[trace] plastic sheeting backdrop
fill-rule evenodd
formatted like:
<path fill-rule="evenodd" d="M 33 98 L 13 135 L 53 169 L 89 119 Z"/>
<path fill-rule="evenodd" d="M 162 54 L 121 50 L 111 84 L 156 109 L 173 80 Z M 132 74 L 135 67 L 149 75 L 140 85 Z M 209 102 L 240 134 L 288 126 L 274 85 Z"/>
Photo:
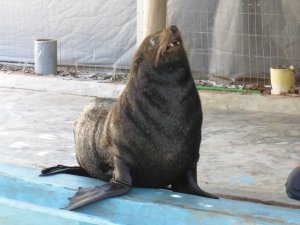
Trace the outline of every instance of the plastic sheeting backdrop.
<path fill-rule="evenodd" d="M 29 0 L 25 1 L 19 0 L 0 0 L 0 61 L 25 62 L 34 62 L 34 40 L 42 38 L 54 38 L 58 40 L 58 64 L 84 65 L 97 65 L 130 64 L 131 56 L 126 55 L 134 51 L 136 44 L 136 0 L 63 0 Z"/>
<path fill-rule="evenodd" d="M 168 0 L 168 25 L 175 24 L 181 29 L 191 65 L 193 71 L 203 74 L 212 74 L 231 78 L 248 77 L 255 79 L 259 77 L 268 77 L 270 66 L 288 65 L 292 64 L 300 69 L 300 7 L 299 0 Z M 137 26 L 142 22 L 142 7 L 137 7 L 137 0 L 63 0 L 32 0 L 28 1 L 14 0 L 0 0 L 0 29 L 1 33 L 0 44 L 0 61 L 25 62 L 33 62 L 34 57 L 33 52 L 34 40 L 40 38 L 56 38 L 59 42 L 58 56 L 60 64 L 85 65 L 106 65 L 129 66 L 136 47 Z"/>

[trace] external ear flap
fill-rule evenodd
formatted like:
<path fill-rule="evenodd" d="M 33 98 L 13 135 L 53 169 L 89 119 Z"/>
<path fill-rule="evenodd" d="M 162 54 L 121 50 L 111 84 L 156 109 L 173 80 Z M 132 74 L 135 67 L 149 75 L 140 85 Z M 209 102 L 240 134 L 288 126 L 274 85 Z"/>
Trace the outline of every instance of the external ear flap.
<path fill-rule="evenodd" d="M 135 58 L 133 64 L 133 69 L 136 70 L 141 62 L 142 62 L 144 58 L 143 54 L 140 55 L 136 57 Z"/>
<path fill-rule="evenodd" d="M 137 56 L 136 63 L 139 64 L 140 64 L 143 59 L 144 59 L 144 55 L 142 53 L 138 58 Z"/>

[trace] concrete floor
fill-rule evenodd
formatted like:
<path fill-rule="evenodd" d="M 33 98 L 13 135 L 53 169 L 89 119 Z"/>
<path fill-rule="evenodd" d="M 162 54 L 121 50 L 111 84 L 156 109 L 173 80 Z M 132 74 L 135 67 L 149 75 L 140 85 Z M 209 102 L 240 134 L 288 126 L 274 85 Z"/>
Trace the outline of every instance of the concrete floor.
<path fill-rule="evenodd" d="M 288 199 L 285 193 L 285 181 L 291 170 L 300 163 L 300 115 L 295 115 L 242 111 L 210 110 L 204 110 L 205 116 L 203 130 L 203 141 L 200 150 L 201 155 L 198 167 L 198 178 L 204 187 L 207 183 L 208 189 L 216 193 L 221 193 L 238 196 L 244 196 L 250 198 L 281 202 L 300 205 L 300 202 Z"/>
<path fill-rule="evenodd" d="M 297 107 L 290 113 L 272 113 L 278 109 L 261 112 L 260 110 L 250 111 L 232 107 L 222 107 L 223 102 L 217 104 L 215 100 L 211 104 L 209 98 L 218 99 L 220 94 L 202 92 L 201 95 L 204 108 L 203 140 L 201 145 L 198 169 L 198 179 L 202 188 L 210 192 L 241 196 L 269 201 L 276 201 L 286 204 L 300 206 L 300 202 L 289 199 L 285 196 L 284 184 L 289 173 L 300 161 L 300 117 L 297 111 L 300 98 L 293 98 L 286 100 L 293 102 L 293 107 Z M 1 107 L 0 118 L 0 161 L 41 168 L 58 164 L 76 165 L 72 128 L 74 121 L 87 103 L 93 98 L 85 95 L 95 95 L 116 97 L 122 89 L 122 86 L 115 87 L 111 90 L 106 90 L 107 86 L 101 86 L 101 93 L 91 94 L 88 87 L 95 85 L 95 81 L 90 83 L 78 81 L 66 81 L 73 85 L 59 88 L 59 84 L 66 82 L 56 78 L 47 78 L 31 77 L 34 81 L 28 82 L 30 89 L 23 83 L 28 79 L 24 76 L 9 75 L 15 82 L 7 81 L 7 75 L 0 73 L 0 103 Z M 248 97 L 246 96 L 234 94 L 234 98 L 238 98 L 241 103 Z M 232 100 L 232 95 L 222 95 L 222 101 Z M 258 104 L 262 96 L 258 96 L 251 105 Z M 276 99 L 272 98 L 273 105 L 276 105 Z M 290 112 L 286 108 L 284 112 Z M 283 99 L 279 97 L 278 102 Z"/>

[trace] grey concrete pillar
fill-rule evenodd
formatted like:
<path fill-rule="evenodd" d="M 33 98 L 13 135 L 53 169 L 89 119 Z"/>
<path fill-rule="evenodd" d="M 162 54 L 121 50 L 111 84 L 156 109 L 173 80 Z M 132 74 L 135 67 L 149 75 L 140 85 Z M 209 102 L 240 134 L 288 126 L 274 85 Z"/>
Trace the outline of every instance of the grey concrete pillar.
<path fill-rule="evenodd" d="M 53 39 L 37 39 L 35 42 L 35 73 L 38 74 L 44 75 L 51 74 L 56 74 L 57 72 L 57 41 Z"/>

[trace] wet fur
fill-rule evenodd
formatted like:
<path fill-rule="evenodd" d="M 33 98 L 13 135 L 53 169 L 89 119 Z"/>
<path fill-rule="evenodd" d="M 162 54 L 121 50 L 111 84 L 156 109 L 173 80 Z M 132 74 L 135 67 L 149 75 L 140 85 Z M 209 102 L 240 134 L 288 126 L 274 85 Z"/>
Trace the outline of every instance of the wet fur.
<path fill-rule="evenodd" d="M 197 164 L 199 157 L 199 150 L 201 139 L 202 112 L 199 96 L 192 78 L 190 68 L 182 42 L 181 36 L 176 26 L 172 26 L 146 38 L 137 51 L 132 65 L 130 79 L 125 89 L 117 100 L 98 98 L 88 106 L 76 121 L 74 131 L 77 160 L 81 167 L 72 167 L 60 165 L 42 170 L 41 176 L 63 173 L 82 175 L 86 175 L 107 181 L 104 185 L 91 188 L 79 188 L 65 209 L 73 210 L 103 199 L 127 194 L 133 186 L 142 187 L 163 188 L 170 187 L 173 191 L 213 198 L 218 198 L 200 189 L 197 183 Z"/>
<path fill-rule="evenodd" d="M 184 49 L 179 31 L 174 34 L 169 28 L 146 38 L 137 51 L 132 65 L 130 79 L 125 89 L 117 101 L 109 99 L 103 99 L 99 98 L 89 105 L 78 119 L 74 129 L 77 159 L 82 168 L 93 177 L 108 181 L 119 175 L 114 174 L 114 157 L 121 157 L 131 169 L 132 186 L 147 187 L 166 187 L 182 177 L 188 169 L 198 161 L 201 138 L 202 113 L 200 101 L 191 73 L 187 57 Z M 168 50 L 168 44 L 174 39 L 181 40 L 181 46 Z"/>

